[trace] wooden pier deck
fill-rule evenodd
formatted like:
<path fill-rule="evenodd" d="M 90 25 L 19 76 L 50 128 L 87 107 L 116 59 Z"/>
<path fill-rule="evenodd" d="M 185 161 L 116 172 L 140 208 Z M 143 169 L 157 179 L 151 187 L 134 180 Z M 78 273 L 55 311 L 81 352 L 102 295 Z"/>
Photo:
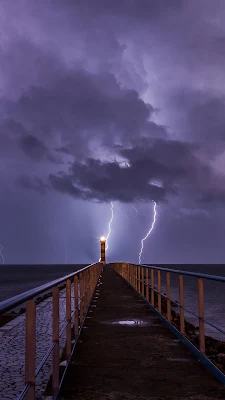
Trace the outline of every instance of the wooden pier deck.
<path fill-rule="evenodd" d="M 61 392 L 61 398 L 65 400 L 144 400 L 177 399 L 208 400 L 224 398 L 225 394 L 224 386 L 217 381 L 210 372 L 204 368 L 190 352 L 160 321 L 130 285 L 110 267 L 105 266 L 102 276 L 101 282 L 97 287 L 86 318 L 85 323 L 66 375 Z"/>

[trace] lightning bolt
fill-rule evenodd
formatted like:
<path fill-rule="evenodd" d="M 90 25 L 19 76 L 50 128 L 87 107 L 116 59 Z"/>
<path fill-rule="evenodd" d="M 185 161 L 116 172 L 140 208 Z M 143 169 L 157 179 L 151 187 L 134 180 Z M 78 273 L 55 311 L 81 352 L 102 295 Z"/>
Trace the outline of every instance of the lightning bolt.
<path fill-rule="evenodd" d="M 156 82 L 157 81 L 160 85 L 161 83 L 158 78 L 156 74 L 152 72 L 150 72 L 155 78 Z"/>
<path fill-rule="evenodd" d="M 104 240 L 106 241 L 106 246 L 105 250 L 109 249 L 108 248 L 108 241 L 111 231 L 111 224 L 113 220 L 114 214 L 114 206 L 112 201 L 111 203 L 111 218 L 108 225 L 108 232 L 107 236 Z M 99 259 L 99 263 L 101 260 L 101 256 Z"/>
<path fill-rule="evenodd" d="M 131 217 L 128 216 L 122 209 L 115 206 L 114 205 L 114 209 L 116 209 L 126 216 L 128 218 L 131 220 L 132 220 Z"/>
<path fill-rule="evenodd" d="M 135 211 L 138 217 L 139 216 L 147 216 L 145 214 L 141 213 L 133 206 L 132 207 Z"/>
<path fill-rule="evenodd" d="M 113 212 L 114 210 L 113 202 L 111 202 L 111 219 L 108 225 L 108 233 L 106 239 L 106 248 L 105 250 L 109 249 L 108 248 L 108 241 L 111 231 L 111 224 L 113 220 L 114 214 Z"/>
<path fill-rule="evenodd" d="M 139 255 L 139 264 L 141 264 L 141 259 L 144 243 L 144 242 L 151 233 L 154 227 L 156 220 L 156 214 L 157 216 L 156 209 L 156 202 L 154 202 L 154 215 L 152 224 L 150 229 L 146 235 L 141 241 L 141 249 Z"/>
<path fill-rule="evenodd" d="M 4 246 L 0 245 L 0 256 L 2 259 L 2 264 L 6 263 L 4 261 L 4 257 L 2 253 L 3 249 L 3 247 Z"/>

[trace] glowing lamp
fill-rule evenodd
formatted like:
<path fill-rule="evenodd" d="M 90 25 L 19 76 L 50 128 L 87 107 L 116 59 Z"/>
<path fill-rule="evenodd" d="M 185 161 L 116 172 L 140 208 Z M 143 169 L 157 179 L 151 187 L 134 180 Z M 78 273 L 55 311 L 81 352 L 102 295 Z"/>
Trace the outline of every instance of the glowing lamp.
<path fill-rule="evenodd" d="M 106 254 L 105 256 L 106 250 L 106 238 L 103 236 L 101 236 L 100 241 L 100 262 L 104 264 L 105 266 L 106 262 Z"/>

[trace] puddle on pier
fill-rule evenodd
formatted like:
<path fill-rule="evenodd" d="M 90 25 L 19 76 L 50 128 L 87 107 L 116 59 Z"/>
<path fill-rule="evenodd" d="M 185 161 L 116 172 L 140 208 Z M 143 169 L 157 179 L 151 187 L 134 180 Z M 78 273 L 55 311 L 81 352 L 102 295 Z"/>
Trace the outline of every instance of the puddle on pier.
<path fill-rule="evenodd" d="M 191 360 L 186 358 L 176 358 L 171 357 L 167 358 L 168 361 L 181 362 L 189 362 L 187 363 L 191 362 Z"/>
<path fill-rule="evenodd" d="M 178 346 L 181 342 L 179 339 L 175 339 L 169 344 L 172 346 Z"/>
<path fill-rule="evenodd" d="M 67 365 L 67 361 L 65 360 L 63 361 L 59 364 L 59 365 L 63 367 L 66 367 Z"/>
<path fill-rule="evenodd" d="M 119 320 L 105 321 L 102 323 L 106 324 L 115 325 L 132 326 L 149 326 L 154 324 L 154 321 L 147 319 L 146 320 L 142 319 L 130 319 L 128 320 Z"/>

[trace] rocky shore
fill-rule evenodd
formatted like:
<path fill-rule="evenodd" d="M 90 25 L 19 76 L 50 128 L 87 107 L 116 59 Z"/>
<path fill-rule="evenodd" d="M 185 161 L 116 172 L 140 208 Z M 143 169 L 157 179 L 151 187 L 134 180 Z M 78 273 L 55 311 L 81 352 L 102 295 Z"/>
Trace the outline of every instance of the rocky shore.
<path fill-rule="evenodd" d="M 215 339 L 209 336 L 205 336 L 205 343 L 206 355 L 210 360 L 212 362 L 225 374 L 225 342 Z M 195 347 L 199 349 L 199 328 L 195 326 L 189 322 L 185 320 L 185 329 L 186 337 L 190 342 L 194 344 Z M 180 323 L 180 316 L 178 312 L 173 309 L 178 308 L 178 304 L 171 302 L 172 310 L 171 308 L 172 325 L 175 326 L 179 331 Z M 162 313 L 164 317 L 166 317 L 167 307 L 167 302 L 166 298 L 162 296 L 161 299 Z M 158 297 L 155 292 L 155 304 L 157 308 Z M 163 294 L 166 296 L 166 293 Z"/>

